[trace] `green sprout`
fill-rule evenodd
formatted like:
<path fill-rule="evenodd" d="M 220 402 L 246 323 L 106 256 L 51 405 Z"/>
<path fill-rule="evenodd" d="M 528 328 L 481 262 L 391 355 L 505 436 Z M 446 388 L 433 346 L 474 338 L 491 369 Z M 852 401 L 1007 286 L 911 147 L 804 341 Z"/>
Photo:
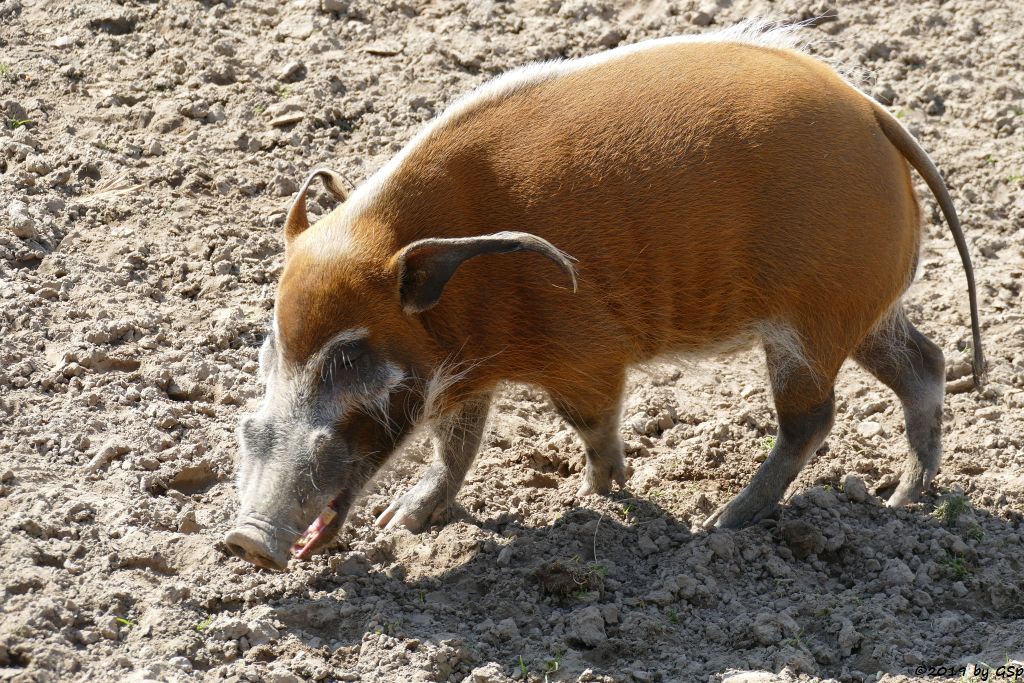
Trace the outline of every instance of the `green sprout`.
<path fill-rule="evenodd" d="M 950 495 L 935 509 L 934 516 L 948 525 L 955 525 L 961 515 L 970 510 L 970 505 L 964 495 Z"/>
<path fill-rule="evenodd" d="M 968 565 L 965 559 L 962 555 L 957 555 L 939 560 L 938 564 L 946 569 L 954 579 L 959 580 L 973 573 L 973 569 Z"/>
<path fill-rule="evenodd" d="M 544 675 L 545 679 L 545 683 L 549 683 L 550 676 L 558 671 L 559 671 L 563 654 L 564 653 L 556 653 L 553 659 L 547 661 Z"/>

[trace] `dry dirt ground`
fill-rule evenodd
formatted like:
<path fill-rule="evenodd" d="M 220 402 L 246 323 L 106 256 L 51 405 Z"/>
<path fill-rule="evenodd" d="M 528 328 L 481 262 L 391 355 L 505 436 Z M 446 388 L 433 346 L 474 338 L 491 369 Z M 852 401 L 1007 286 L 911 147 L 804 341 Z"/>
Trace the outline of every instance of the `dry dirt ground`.
<path fill-rule="evenodd" d="M 699 533 L 694 524 L 744 486 L 763 457 L 774 428 L 760 352 L 636 370 L 621 427 L 636 471 L 627 489 L 608 499 L 575 497 L 583 451 L 536 390 L 515 386 L 505 390 L 451 523 L 417 536 L 373 528 L 372 516 L 412 484 L 428 453 L 422 438 L 368 490 L 331 552 L 276 575 L 227 556 L 220 540 L 234 512 L 234 424 L 259 395 L 255 361 L 282 263 L 282 214 L 306 171 L 325 162 L 359 182 L 384 162 L 451 99 L 502 70 L 533 60 L 582 55 L 650 37 L 712 30 L 755 14 L 798 21 L 827 11 L 810 0 L 618 3 L 595 0 L 505 2 L 324 0 L 201 2 L 6 0 L 0 2 L 0 616 L 0 678 L 5 680 L 504 681 L 931 680 L 961 676 L 939 669 L 989 665 L 988 680 L 999 680 L 995 667 L 1024 660 L 1024 58 L 1024 7 L 1016 0 L 846 2 L 811 31 L 817 53 L 843 64 L 918 135 L 947 177 L 975 256 L 991 379 L 983 393 L 972 392 L 965 361 L 969 335 L 964 279 L 953 244 L 930 198 L 923 199 L 926 237 L 920 274 L 908 297 L 911 316 L 947 354 L 946 456 L 932 496 L 913 508 L 893 511 L 883 507 L 905 454 L 901 411 L 890 393 L 851 364 L 837 387 L 839 415 L 828 445 L 800 475 L 778 519 L 736 532 Z"/>

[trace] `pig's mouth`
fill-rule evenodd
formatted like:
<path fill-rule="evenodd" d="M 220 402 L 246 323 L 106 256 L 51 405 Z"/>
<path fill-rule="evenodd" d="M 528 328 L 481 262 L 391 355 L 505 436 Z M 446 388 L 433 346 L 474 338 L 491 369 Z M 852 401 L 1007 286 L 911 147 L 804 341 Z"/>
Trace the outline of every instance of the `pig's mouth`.
<path fill-rule="evenodd" d="M 327 506 L 291 547 L 290 553 L 297 559 L 305 559 L 334 536 L 343 521 L 339 516 L 337 511 L 341 503 L 342 496 L 340 495 L 330 501 Z"/>
<path fill-rule="evenodd" d="M 338 513 L 341 504 L 342 494 L 329 502 L 327 506 L 300 537 L 289 545 L 295 534 L 281 528 L 265 516 L 253 513 L 245 515 L 224 539 L 229 551 L 238 557 L 259 567 L 279 571 L 286 571 L 290 554 L 297 559 L 305 559 L 311 556 L 315 550 L 321 547 L 334 537 L 344 520 Z"/>

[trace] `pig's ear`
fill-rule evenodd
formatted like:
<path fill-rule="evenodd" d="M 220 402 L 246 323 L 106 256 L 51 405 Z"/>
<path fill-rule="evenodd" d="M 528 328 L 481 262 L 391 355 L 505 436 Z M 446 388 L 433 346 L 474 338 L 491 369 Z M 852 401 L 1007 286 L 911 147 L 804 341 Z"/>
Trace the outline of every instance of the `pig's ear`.
<path fill-rule="evenodd" d="M 542 254 L 556 263 L 570 279 L 575 293 L 577 284 L 573 258 L 544 239 L 530 233 L 505 231 L 488 235 L 462 238 L 428 238 L 416 241 L 401 249 L 391 260 L 397 272 L 401 303 L 406 313 L 418 313 L 428 310 L 438 302 L 446 284 L 463 262 L 480 255 L 524 251 L 531 251 Z"/>
<path fill-rule="evenodd" d="M 320 168 L 311 172 L 300 188 L 296 197 L 288 212 L 284 228 L 284 234 L 286 245 L 290 243 L 293 239 L 309 227 L 309 223 L 306 211 L 306 195 L 310 184 L 315 178 L 319 177 L 330 194 L 339 201 L 344 201 L 347 197 L 346 183 L 340 174 L 325 168 Z"/>

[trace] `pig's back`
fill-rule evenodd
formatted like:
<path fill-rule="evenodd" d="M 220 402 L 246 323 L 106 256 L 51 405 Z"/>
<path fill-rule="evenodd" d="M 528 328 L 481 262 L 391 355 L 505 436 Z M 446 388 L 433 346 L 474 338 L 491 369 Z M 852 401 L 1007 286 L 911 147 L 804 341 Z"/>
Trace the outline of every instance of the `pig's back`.
<path fill-rule="evenodd" d="M 531 329 L 556 338 L 567 320 L 594 339 L 594 350 L 618 347 L 637 358 L 675 350 L 695 350 L 729 341 L 765 319 L 786 321 L 818 311 L 849 310 L 851 316 L 870 316 L 900 295 L 908 281 L 918 238 L 917 211 L 906 164 L 874 123 L 871 103 L 826 66 L 797 52 L 741 44 L 699 43 L 657 47 L 543 80 L 465 112 L 417 146 L 394 179 L 406 191 L 389 206 L 394 225 L 417 236 L 478 234 L 506 229 L 537 233 L 578 259 L 580 290 L 574 295 L 551 286 L 558 273 L 528 256 L 482 258 L 466 264 L 452 280 L 444 298 L 455 320 L 469 316 L 504 330 L 504 338 L 520 335 L 508 321 L 533 316 Z M 517 294 L 496 302 L 481 281 L 503 282 Z"/>

